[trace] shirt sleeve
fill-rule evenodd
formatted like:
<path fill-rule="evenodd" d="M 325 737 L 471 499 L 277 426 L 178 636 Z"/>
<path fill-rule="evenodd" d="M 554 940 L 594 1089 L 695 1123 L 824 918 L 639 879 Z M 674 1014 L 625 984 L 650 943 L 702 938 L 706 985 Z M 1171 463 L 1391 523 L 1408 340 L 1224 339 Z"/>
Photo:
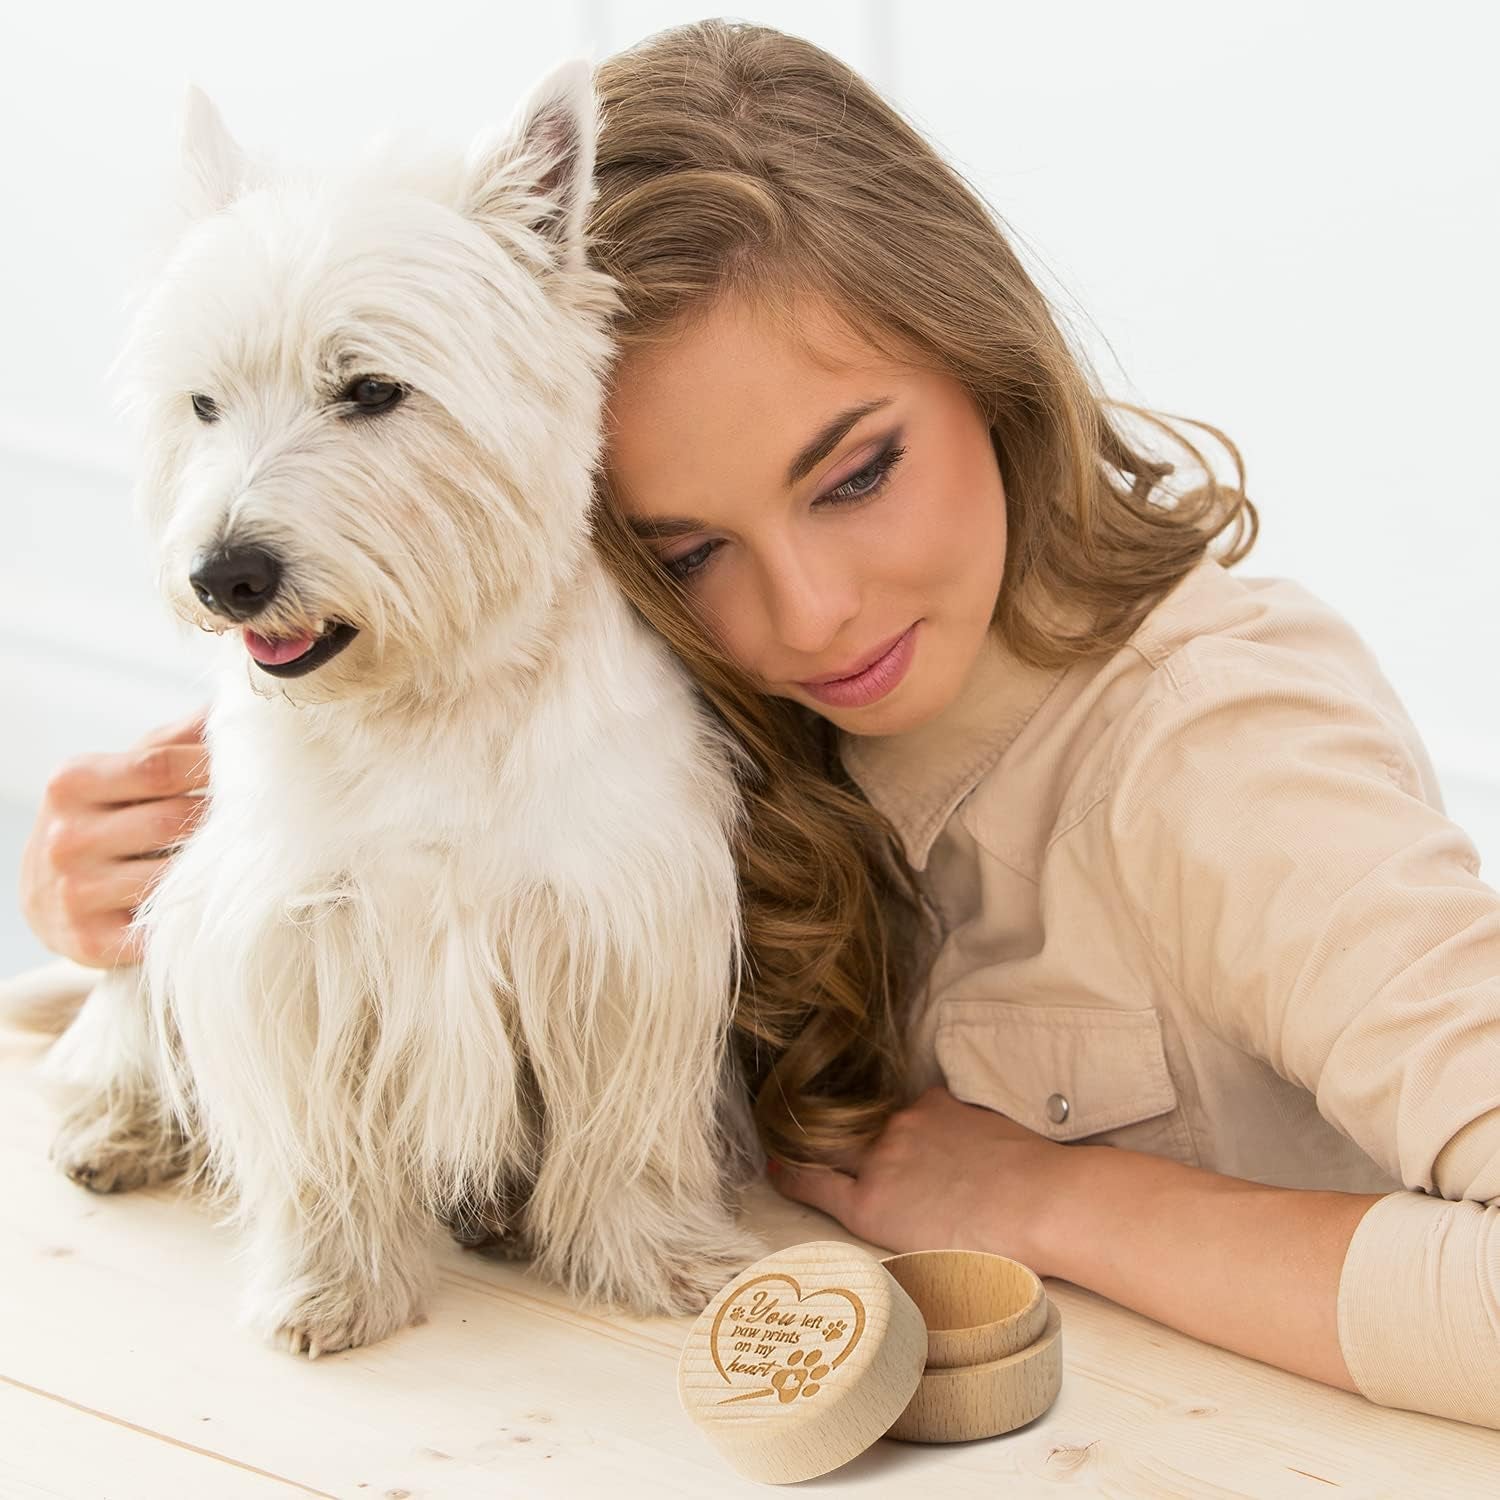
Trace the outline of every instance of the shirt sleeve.
<path fill-rule="evenodd" d="M 1234 639 L 1200 636 L 1163 662 L 1124 725 L 1114 751 L 1104 812 L 1112 877 L 1149 953 L 1206 1026 L 1312 1093 L 1322 1115 L 1406 1185 L 1373 1204 L 1358 1225 L 1342 1268 L 1338 1299 L 1338 1338 L 1354 1384 L 1371 1401 L 1500 1428 L 1500 893 L 1479 878 L 1479 855 L 1468 835 L 1427 798 L 1405 728 L 1335 674 Z"/>

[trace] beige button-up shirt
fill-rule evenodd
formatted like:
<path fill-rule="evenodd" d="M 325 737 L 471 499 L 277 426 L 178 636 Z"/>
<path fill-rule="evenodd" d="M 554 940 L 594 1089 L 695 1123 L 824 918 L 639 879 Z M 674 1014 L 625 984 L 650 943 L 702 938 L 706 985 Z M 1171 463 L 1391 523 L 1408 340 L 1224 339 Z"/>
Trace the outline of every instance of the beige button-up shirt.
<path fill-rule="evenodd" d="M 1384 1194 L 1359 1223 L 1340 1276 L 1337 1329 L 1350 1376 L 1369 1400 L 1500 1428 L 1500 893 L 1480 879 L 1476 846 L 1447 816 L 1424 743 L 1363 639 L 1339 614 L 1293 580 L 1240 576 L 1205 556 L 1114 654 L 1048 671 L 1022 663 L 991 634 L 957 698 L 935 720 L 899 736 L 839 736 L 848 773 L 896 826 L 935 920 L 936 952 L 910 1018 L 912 1087 L 943 1081 L 957 1098 L 995 1109 L 1055 1141 L 1118 1145 L 1263 1184 Z"/>

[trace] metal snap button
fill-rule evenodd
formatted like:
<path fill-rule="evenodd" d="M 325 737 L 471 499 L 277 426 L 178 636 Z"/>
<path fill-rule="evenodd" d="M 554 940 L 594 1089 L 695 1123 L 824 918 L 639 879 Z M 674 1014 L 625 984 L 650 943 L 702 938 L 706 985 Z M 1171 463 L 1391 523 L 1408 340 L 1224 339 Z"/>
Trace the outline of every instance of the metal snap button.
<path fill-rule="evenodd" d="M 1054 1123 L 1060 1124 L 1066 1120 L 1070 1111 L 1070 1104 L 1066 1097 L 1058 1093 L 1052 1093 L 1046 1101 L 1045 1108 L 1048 1119 Z"/>

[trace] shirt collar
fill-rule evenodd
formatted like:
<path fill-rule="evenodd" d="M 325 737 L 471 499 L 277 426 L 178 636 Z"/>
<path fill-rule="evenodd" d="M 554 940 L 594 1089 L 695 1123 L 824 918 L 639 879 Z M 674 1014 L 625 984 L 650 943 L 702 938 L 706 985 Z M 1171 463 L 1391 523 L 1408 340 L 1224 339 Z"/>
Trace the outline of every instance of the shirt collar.
<path fill-rule="evenodd" d="M 960 801 L 998 761 L 1064 675 L 1067 667 L 1039 668 L 1016 657 L 992 623 L 956 697 L 932 719 L 908 731 L 886 736 L 861 736 L 839 731 L 838 746 L 842 764 L 871 803 L 889 818 L 899 834 L 908 864 L 918 871 L 925 869 L 932 844 Z"/>

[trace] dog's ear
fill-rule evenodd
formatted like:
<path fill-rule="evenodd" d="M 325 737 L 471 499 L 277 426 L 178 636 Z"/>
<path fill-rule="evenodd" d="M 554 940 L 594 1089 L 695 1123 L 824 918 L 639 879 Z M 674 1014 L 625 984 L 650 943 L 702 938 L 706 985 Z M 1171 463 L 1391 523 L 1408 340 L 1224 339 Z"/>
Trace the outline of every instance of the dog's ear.
<path fill-rule="evenodd" d="M 501 134 L 485 133 L 471 145 L 465 161 L 464 213 L 481 224 L 494 218 L 521 219 L 556 245 L 558 263 L 564 270 L 580 269 L 585 263 L 584 226 L 592 197 L 598 114 L 590 60 L 581 57 L 568 60 L 548 73 L 518 108 L 509 126 Z"/>
<path fill-rule="evenodd" d="M 189 83 L 180 110 L 180 144 L 182 176 L 182 206 L 191 217 L 203 217 L 228 205 L 252 185 L 255 174 L 250 160 L 230 134 L 216 106 L 200 88 Z"/>

